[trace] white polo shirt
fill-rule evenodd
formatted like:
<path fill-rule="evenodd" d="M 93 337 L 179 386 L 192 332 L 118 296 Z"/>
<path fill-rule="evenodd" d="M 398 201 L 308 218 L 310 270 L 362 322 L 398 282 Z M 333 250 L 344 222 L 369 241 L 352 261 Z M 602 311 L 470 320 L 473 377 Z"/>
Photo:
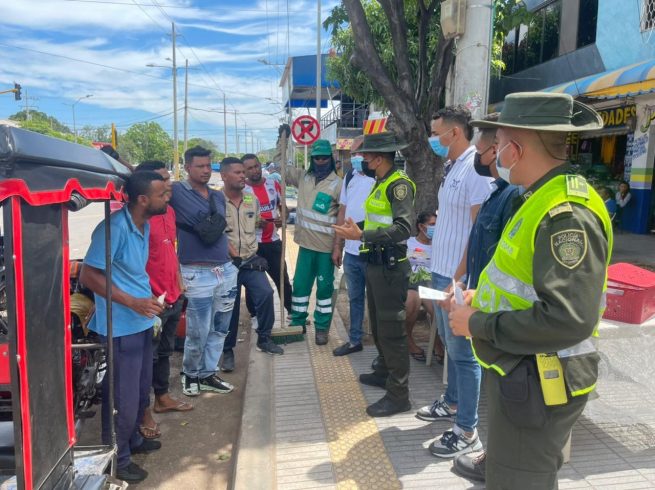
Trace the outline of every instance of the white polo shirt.
<path fill-rule="evenodd" d="M 483 203 L 491 191 L 491 183 L 494 179 L 490 177 L 482 177 L 474 169 L 475 146 L 471 146 L 453 162 L 446 162 L 447 174 L 438 191 L 439 209 L 432 244 L 431 271 L 446 277 L 452 278 L 462 258 L 473 223 L 471 219 L 471 207 Z"/>
<path fill-rule="evenodd" d="M 344 176 L 339 202 L 339 204 L 346 206 L 345 218 L 351 218 L 356 223 L 364 221 L 365 215 L 364 204 L 375 182 L 373 178 L 368 177 L 355 170 L 352 179 L 349 181 L 346 189 L 347 176 Z M 354 255 L 359 255 L 359 249 L 361 242 L 357 240 L 345 240 L 344 252 Z"/>

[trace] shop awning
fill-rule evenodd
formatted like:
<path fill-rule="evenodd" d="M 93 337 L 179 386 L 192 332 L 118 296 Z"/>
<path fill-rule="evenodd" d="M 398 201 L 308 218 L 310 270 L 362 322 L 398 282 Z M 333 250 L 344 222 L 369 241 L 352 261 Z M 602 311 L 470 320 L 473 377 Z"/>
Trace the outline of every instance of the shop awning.
<path fill-rule="evenodd" d="M 544 89 L 543 91 L 559 93 L 567 93 L 575 97 L 581 96 L 589 98 L 605 99 L 627 97 L 641 95 L 655 91 L 655 59 L 650 59 L 639 63 L 585 77 L 569 82 Z"/>

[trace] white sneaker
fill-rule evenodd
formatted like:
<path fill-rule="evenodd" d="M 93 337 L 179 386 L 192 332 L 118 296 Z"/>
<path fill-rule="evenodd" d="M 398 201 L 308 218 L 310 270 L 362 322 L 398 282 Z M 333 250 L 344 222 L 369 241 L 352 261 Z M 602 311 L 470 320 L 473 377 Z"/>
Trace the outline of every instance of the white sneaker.
<path fill-rule="evenodd" d="M 462 431 L 457 427 L 452 430 L 447 430 L 439 437 L 432 442 L 429 447 L 429 451 L 435 456 L 442 458 L 453 458 L 461 454 L 482 450 L 483 446 L 478 436 L 477 428 L 472 437 L 466 437 Z"/>
<path fill-rule="evenodd" d="M 451 409 L 447 402 L 446 403 L 443 395 L 431 405 L 425 406 L 417 411 L 416 416 L 419 419 L 432 422 L 438 420 L 452 420 L 456 415 L 458 411 Z"/>

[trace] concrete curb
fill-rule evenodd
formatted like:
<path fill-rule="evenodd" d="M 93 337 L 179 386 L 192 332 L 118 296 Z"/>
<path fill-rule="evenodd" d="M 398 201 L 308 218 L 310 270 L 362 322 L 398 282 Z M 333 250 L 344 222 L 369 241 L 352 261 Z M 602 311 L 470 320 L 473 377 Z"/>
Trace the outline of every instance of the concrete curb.
<path fill-rule="evenodd" d="M 244 397 L 242 421 L 236 453 L 237 457 L 233 480 L 230 486 L 233 490 L 272 490 L 276 487 L 275 470 L 274 434 L 273 421 L 274 401 L 272 389 L 273 385 L 273 356 L 258 354 L 256 350 L 257 335 L 253 332 L 250 338 L 250 357 Z"/>

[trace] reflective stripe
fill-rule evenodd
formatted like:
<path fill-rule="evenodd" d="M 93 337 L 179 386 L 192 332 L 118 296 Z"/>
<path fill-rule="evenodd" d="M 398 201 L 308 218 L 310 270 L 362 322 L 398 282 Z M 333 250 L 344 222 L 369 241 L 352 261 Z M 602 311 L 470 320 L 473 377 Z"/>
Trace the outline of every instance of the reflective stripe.
<path fill-rule="evenodd" d="M 292 303 L 292 311 L 301 312 L 306 312 L 308 311 L 308 307 L 306 306 L 301 306 L 293 305 Z"/>
<path fill-rule="evenodd" d="M 571 396 L 576 397 L 576 396 L 580 396 L 591 392 L 596 388 L 596 384 L 595 382 L 592 386 L 579 390 L 571 392 Z"/>
<path fill-rule="evenodd" d="M 595 337 L 590 337 L 569 348 L 563 349 L 557 352 L 557 354 L 560 359 L 592 353 L 597 351 L 596 343 L 593 339 Z"/>
<path fill-rule="evenodd" d="M 302 303 L 306 303 L 309 302 L 310 297 L 309 296 L 301 297 L 292 296 L 292 302 Z"/>
<path fill-rule="evenodd" d="M 527 301 L 533 302 L 538 301 L 538 297 L 533 287 L 516 278 L 501 271 L 496 265 L 494 260 L 492 259 L 489 263 L 486 269 L 486 273 L 488 276 L 491 283 L 509 293 L 519 297 Z"/>
<path fill-rule="evenodd" d="M 324 306 L 331 306 L 332 304 L 332 299 L 330 298 L 326 299 L 316 299 L 317 305 Z"/>
<path fill-rule="evenodd" d="M 297 214 L 308 218 L 318 222 L 331 224 L 335 224 L 337 220 L 336 216 L 331 216 L 319 213 L 305 209 L 297 209 Z"/>
<path fill-rule="evenodd" d="M 333 229 L 325 226 L 317 225 L 313 223 L 303 220 L 298 217 L 297 220 L 297 224 L 301 227 L 311 230 L 320 232 L 325 234 L 332 235 L 335 233 Z"/>
<path fill-rule="evenodd" d="M 603 292 L 602 296 L 601 297 L 601 302 L 600 306 L 601 310 L 601 314 L 606 309 L 607 305 L 607 292 Z"/>
<path fill-rule="evenodd" d="M 317 306 L 316 309 L 317 312 L 324 313 L 332 313 L 332 308 L 330 307 L 323 307 Z"/>
<path fill-rule="evenodd" d="M 389 225 L 393 224 L 393 218 L 392 216 L 388 216 L 371 213 L 370 212 L 367 216 L 368 220 L 372 222 L 380 223 L 382 224 Z"/>
<path fill-rule="evenodd" d="M 490 364 L 492 365 L 487 364 L 479 357 L 478 356 L 475 350 L 472 339 L 471 340 L 471 346 L 473 354 L 477 361 L 483 368 L 488 369 L 494 369 L 499 375 L 503 376 L 507 375 L 506 374 L 503 369 L 498 366 L 495 364 Z"/>

